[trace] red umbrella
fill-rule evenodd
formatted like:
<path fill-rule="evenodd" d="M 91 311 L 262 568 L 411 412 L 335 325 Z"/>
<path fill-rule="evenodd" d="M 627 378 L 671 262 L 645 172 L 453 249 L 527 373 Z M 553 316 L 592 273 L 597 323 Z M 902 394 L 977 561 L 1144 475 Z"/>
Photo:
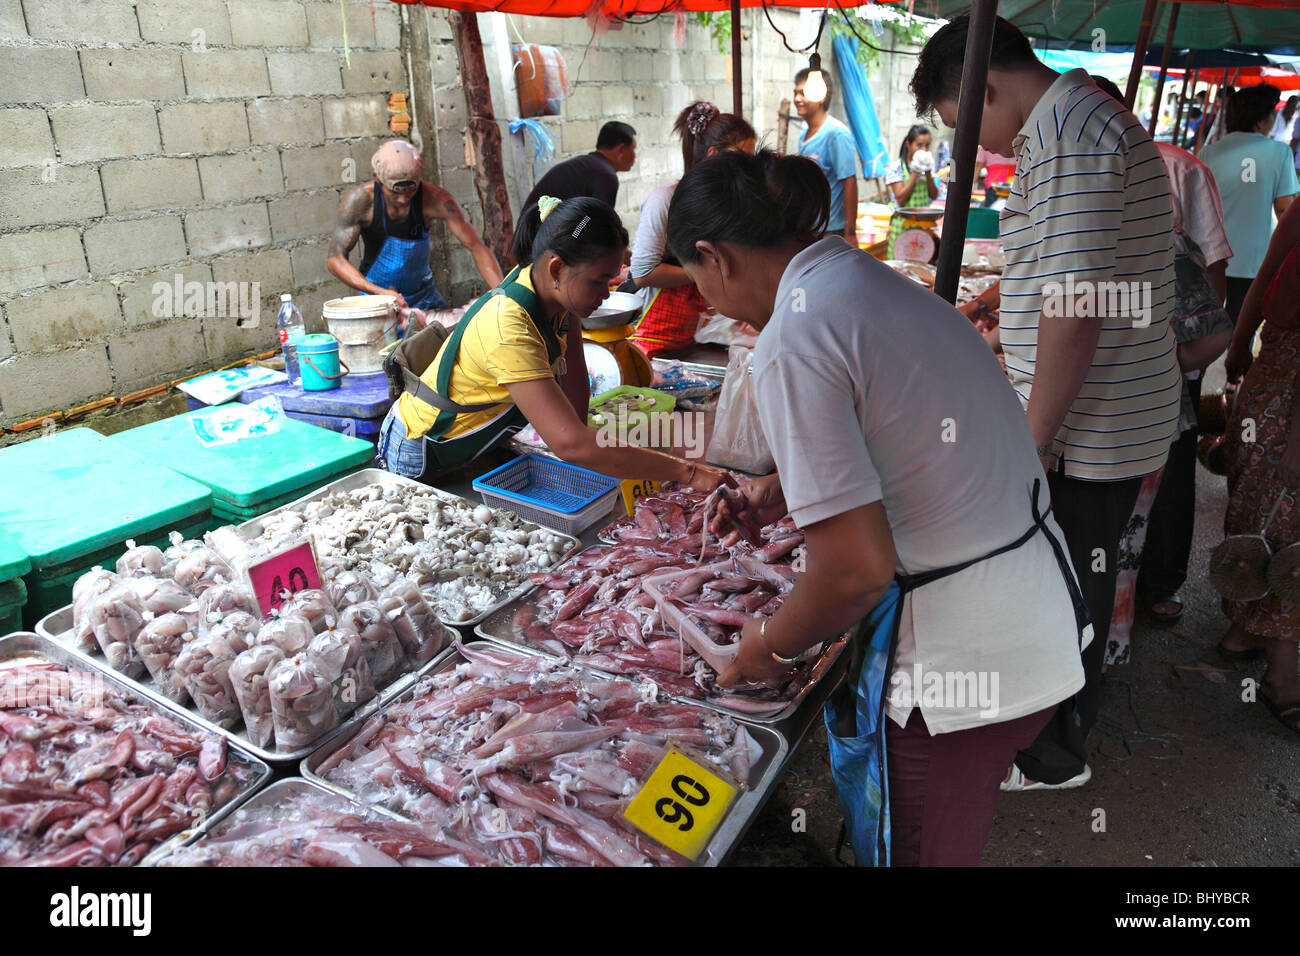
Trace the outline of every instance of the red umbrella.
<path fill-rule="evenodd" d="M 1237 88 L 1267 83 L 1283 90 L 1300 90 L 1300 74 L 1282 69 L 1270 67 L 1239 67 L 1237 68 L 1210 68 L 1195 70 L 1198 82 L 1218 85 L 1226 82 Z M 1189 75 L 1186 70 L 1170 68 L 1167 72 L 1170 79 L 1182 79 Z M 1158 67 L 1149 67 L 1148 72 L 1157 71 Z"/>

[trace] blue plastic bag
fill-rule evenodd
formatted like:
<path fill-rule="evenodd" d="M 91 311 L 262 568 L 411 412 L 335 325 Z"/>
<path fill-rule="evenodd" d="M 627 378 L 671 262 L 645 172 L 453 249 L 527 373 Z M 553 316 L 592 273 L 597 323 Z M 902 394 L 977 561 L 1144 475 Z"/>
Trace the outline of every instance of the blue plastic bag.
<path fill-rule="evenodd" d="M 852 640 L 861 641 L 862 665 L 852 697 L 840 694 L 833 695 L 825 710 L 832 773 L 846 826 L 848 838 L 858 866 L 890 866 L 890 833 L 888 779 L 884 726 L 885 716 L 884 699 L 897 628 L 901 591 L 896 581 L 868 617 L 859 624 Z M 840 707 L 855 707 L 856 726 L 851 737 L 841 737 L 834 731 L 842 715 Z"/>

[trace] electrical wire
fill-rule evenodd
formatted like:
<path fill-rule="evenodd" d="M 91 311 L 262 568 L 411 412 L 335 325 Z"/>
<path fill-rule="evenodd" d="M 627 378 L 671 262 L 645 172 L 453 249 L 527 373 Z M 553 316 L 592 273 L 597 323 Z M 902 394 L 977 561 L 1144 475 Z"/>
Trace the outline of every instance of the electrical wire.
<path fill-rule="evenodd" d="M 767 0 L 760 0 L 764 14 L 770 26 L 780 37 L 787 51 L 797 54 L 803 54 L 815 49 L 820 40 L 822 28 L 825 24 L 825 12 L 816 38 L 813 42 L 802 48 L 797 49 L 791 46 L 785 33 L 776 25 L 768 11 Z"/>
<path fill-rule="evenodd" d="M 1125 692 L 1125 701 L 1129 715 L 1132 719 L 1132 729 L 1107 712 L 1102 711 L 1098 715 L 1095 726 L 1102 739 L 1097 746 L 1097 754 L 1118 761 L 1128 761 L 1137 756 L 1159 760 L 1177 759 L 1183 756 L 1182 746 L 1176 742 L 1183 735 L 1176 733 L 1154 734 L 1144 731 L 1133 703 L 1131 684 L 1119 679 L 1109 677 L 1106 683 L 1120 686 Z M 1174 751 L 1165 753 L 1135 752 L 1133 745 L 1150 742 Z M 1124 755 L 1107 752 L 1106 741 L 1117 741 L 1124 751 Z"/>
<path fill-rule="evenodd" d="M 919 52 L 914 52 L 895 49 L 887 49 L 877 46 L 869 41 L 859 33 L 853 24 L 853 20 L 844 9 L 838 0 L 833 0 L 837 9 L 841 15 L 843 22 L 858 40 L 858 41 L 876 52 L 915 56 L 919 56 Z"/>

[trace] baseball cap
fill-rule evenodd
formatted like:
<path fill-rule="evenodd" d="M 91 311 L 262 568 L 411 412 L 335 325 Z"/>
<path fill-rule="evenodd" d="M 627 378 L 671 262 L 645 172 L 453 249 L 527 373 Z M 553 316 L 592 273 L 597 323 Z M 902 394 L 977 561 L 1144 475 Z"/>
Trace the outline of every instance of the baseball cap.
<path fill-rule="evenodd" d="M 410 143 L 404 140 L 391 140 L 381 145 L 372 156 L 371 164 L 374 175 L 383 185 L 392 190 L 397 183 L 413 181 L 417 183 L 422 179 L 422 158 L 418 150 Z"/>

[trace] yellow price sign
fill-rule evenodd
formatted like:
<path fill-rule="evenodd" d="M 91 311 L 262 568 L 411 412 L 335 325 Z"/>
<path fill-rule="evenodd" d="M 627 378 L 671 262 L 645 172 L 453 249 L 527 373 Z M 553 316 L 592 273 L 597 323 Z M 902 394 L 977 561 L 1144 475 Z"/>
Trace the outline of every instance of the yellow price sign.
<path fill-rule="evenodd" d="M 675 750 L 669 750 L 624 812 L 625 818 L 642 831 L 676 852 L 692 860 L 700 856 L 739 792 L 734 786 Z"/>
<path fill-rule="evenodd" d="M 658 482 L 646 479 L 647 480 L 623 480 L 619 483 L 626 511 L 629 516 L 634 514 L 636 499 L 659 492 L 660 486 Z"/>

